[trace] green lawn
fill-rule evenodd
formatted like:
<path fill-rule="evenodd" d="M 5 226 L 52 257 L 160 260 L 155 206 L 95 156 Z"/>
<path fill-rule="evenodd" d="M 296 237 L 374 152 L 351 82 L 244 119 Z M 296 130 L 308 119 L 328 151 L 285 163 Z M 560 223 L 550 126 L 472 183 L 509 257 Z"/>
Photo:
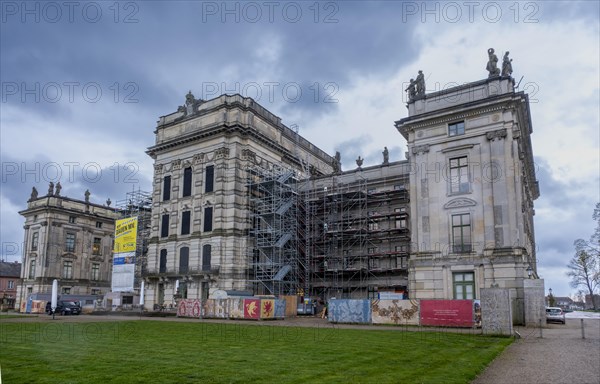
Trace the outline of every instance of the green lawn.
<path fill-rule="evenodd" d="M 118 322 L 78 323 L 44 322 L 28 323 L 0 322 L 0 366 L 3 382 L 12 383 L 295 383 L 468 383 L 513 340 L 507 338 L 484 337 L 480 335 L 405 331 L 340 329 L 333 325 L 318 328 L 284 327 L 264 323 L 250 324 L 153 321 L 122 321 Z"/>

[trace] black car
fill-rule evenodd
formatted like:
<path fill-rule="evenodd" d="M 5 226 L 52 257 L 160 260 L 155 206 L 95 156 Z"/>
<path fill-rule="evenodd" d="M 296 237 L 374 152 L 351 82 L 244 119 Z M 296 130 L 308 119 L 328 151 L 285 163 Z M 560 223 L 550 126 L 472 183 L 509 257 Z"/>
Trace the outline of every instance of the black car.
<path fill-rule="evenodd" d="M 57 306 L 54 313 L 58 313 L 62 315 L 79 315 L 81 312 L 81 308 L 78 303 L 74 302 L 66 301 L 57 301 Z M 51 302 L 48 302 L 46 306 L 46 313 L 51 316 L 52 313 Z"/>

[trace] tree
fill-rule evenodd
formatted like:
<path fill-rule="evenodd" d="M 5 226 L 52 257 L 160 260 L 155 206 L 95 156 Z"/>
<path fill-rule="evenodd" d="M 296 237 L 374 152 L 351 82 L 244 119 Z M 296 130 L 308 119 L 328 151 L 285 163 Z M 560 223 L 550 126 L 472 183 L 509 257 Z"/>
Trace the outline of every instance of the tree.
<path fill-rule="evenodd" d="M 600 285 L 600 274 L 599 263 L 596 255 L 592 255 L 584 249 L 579 249 L 570 261 L 568 265 L 569 271 L 567 275 L 571 280 L 570 285 L 574 288 L 582 287 L 589 292 L 594 310 L 598 309 L 598 308 L 594 299 L 594 292 Z"/>
<path fill-rule="evenodd" d="M 584 250 L 592 256 L 596 258 L 600 264 L 600 203 L 597 203 L 593 212 L 592 217 L 596 224 L 594 231 L 589 241 L 581 239 L 577 239 L 574 244 L 577 252 Z"/>

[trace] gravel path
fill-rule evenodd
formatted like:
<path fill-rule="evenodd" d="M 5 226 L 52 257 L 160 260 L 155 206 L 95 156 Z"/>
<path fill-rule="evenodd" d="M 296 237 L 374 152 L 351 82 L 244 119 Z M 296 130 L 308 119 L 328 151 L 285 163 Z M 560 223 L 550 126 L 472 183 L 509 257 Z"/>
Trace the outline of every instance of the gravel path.
<path fill-rule="evenodd" d="M 575 384 L 600 384 L 600 319 L 584 319 L 585 340 L 581 338 L 581 319 L 567 319 L 566 325 L 558 324 L 551 324 L 542 329 L 542 339 L 538 329 L 517 329 L 523 338 L 517 340 L 489 365 L 486 369 L 472 384 Z"/>

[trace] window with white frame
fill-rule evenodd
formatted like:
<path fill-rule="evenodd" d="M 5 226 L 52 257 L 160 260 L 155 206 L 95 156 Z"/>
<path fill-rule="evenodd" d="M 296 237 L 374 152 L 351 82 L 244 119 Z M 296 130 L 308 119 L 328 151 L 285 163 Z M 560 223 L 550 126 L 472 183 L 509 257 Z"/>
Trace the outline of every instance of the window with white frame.
<path fill-rule="evenodd" d="M 470 300 L 475 299 L 475 281 L 473 272 L 458 272 L 453 274 L 454 299 L 466 299 Z"/>
<path fill-rule="evenodd" d="M 465 132 L 465 126 L 464 121 L 460 121 L 462 122 L 458 122 L 451 124 L 448 125 L 448 135 L 451 136 L 463 135 Z"/>
<path fill-rule="evenodd" d="M 454 194 L 463 193 L 470 193 L 470 186 L 468 174 L 468 161 L 467 156 L 460 156 L 462 157 L 451 158 L 449 161 L 449 171 L 450 193 Z"/>

